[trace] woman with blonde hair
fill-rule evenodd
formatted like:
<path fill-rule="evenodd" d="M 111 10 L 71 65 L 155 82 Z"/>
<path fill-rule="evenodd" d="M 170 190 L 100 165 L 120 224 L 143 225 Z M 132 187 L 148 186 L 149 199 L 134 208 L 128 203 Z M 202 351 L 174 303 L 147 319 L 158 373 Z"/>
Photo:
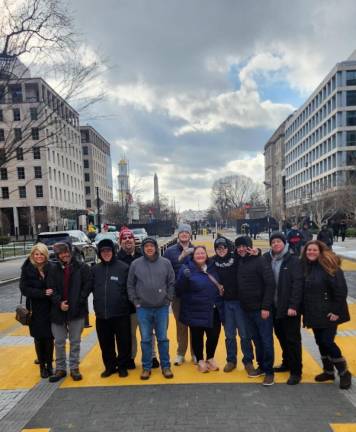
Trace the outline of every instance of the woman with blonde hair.
<path fill-rule="evenodd" d="M 31 310 L 30 333 L 34 340 L 36 352 L 40 368 L 40 374 L 42 378 L 48 378 L 53 372 L 52 368 L 53 354 L 53 338 L 51 330 L 51 323 L 50 318 L 52 289 L 47 288 L 46 283 L 48 272 L 50 267 L 48 249 L 43 243 L 38 243 L 33 246 L 29 255 L 22 267 L 20 282 L 20 288 L 21 292 L 27 299 L 26 303 Z"/>
<path fill-rule="evenodd" d="M 323 372 L 315 377 L 316 382 L 332 381 L 335 379 L 334 368 L 338 371 L 340 378 L 340 389 L 347 389 L 351 387 L 352 376 L 348 370 L 346 361 L 335 341 L 338 324 L 349 321 L 350 317 L 347 304 L 347 287 L 343 271 L 340 267 L 340 260 L 322 241 L 312 240 L 306 244 L 302 254 L 302 260 L 305 278 L 304 287 L 304 325 L 312 329 L 319 349 L 323 366 Z"/>

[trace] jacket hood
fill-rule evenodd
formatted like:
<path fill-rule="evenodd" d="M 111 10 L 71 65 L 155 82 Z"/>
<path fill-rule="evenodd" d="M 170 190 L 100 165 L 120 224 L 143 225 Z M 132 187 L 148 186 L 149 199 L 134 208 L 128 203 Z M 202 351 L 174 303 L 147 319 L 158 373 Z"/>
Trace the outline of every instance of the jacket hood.
<path fill-rule="evenodd" d="M 115 250 L 115 246 L 113 242 L 109 239 L 104 239 L 100 241 L 99 242 L 97 246 L 98 250 L 98 256 L 101 261 L 101 262 L 105 263 L 101 256 L 101 250 L 104 248 L 110 248 L 112 251 L 112 257 L 110 261 L 111 262 L 113 262 L 114 261 L 116 257 Z"/>
<path fill-rule="evenodd" d="M 144 239 L 141 244 L 141 251 L 143 256 L 147 259 L 149 259 L 145 253 L 144 251 L 144 247 L 147 243 L 151 243 L 154 245 L 155 249 L 155 256 L 154 260 L 156 260 L 158 258 L 159 254 L 159 249 L 157 241 L 153 238 L 152 237 L 148 237 Z"/>
<path fill-rule="evenodd" d="M 223 236 L 219 236 L 214 242 L 214 250 L 215 250 L 221 245 L 225 246 L 228 250 L 228 252 L 232 252 L 234 248 L 233 243 L 232 241 L 227 238 Z"/>
<path fill-rule="evenodd" d="M 68 239 L 68 240 L 61 241 L 54 244 L 53 246 L 53 250 L 57 259 L 59 260 L 59 254 L 65 252 L 69 252 L 73 259 L 73 246 L 71 240 Z"/>

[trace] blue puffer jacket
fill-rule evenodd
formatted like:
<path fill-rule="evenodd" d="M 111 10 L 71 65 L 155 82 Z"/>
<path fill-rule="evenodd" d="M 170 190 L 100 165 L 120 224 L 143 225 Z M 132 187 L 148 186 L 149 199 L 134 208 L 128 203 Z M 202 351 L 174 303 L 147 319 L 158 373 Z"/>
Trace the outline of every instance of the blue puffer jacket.
<path fill-rule="evenodd" d="M 176 284 L 176 289 L 181 300 L 180 317 L 180 322 L 191 327 L 196 327 L 213 328 L 213 322 L 214 307 L 218 308 L 220 318 L 222 322 L 224 321 L 223 308 L 223 299 L 219 294 L 218 289 L 215 284 L 211 281 L 207 274 L 200 270 L 190 258 L 189 261 L 180 268 Z M 213 276 L 219 283 L 220 281 L 214 263 L 209 260 L 208 265 L 207 272 Z M 189 278 L 185 276 L 184 271 L 188 267 L 190 271 Z"/>

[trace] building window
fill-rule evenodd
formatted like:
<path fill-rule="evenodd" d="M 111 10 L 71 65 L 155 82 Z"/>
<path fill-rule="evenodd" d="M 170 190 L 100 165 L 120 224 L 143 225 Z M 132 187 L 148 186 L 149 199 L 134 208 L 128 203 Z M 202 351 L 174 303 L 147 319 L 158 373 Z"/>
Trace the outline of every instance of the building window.
<path fill-rule="evenodd" d="M 43 186 L 41 185 L 37 185 L 35 186 L 36 192 L 36 198 L 43 198 Z"/>
<path fill-rule="evenodd" d="M 89 168 L 89 160 L 85 159 L 83 160 L 84 168 Z"/>
<path fill-rule="evenodd" d="M 2 190 L 2 198 L 5 199 L 9 199 L 9 188 L 7 187 L 3 187 L 1 188 Z"/>
<path fill-rule="evenodd" d="M 82 150 L 83 148 L 83 155 L 88 155 L 88 147 L 87 146 L 83 146 Z"/>
<path fill-rule="evenodd" d="M 346 145 L 349 146 L 356 146 L 356 132 L 352 131 L 347 131 L 346 140 Z"/>
<path fill-rule="evenodd" d="M 34 168 L 34 172 L 35 178 L 39 179 L 42 178 L 42 170 L 41 166 L 35 166 Z"/>
<path fill-rule="evenodd" d="M 24 159 L 23 154 L 23 149 L 20 147 L 19 146 L 16 150 L 16 156 L 17 160 L 22 160 Z"/>
<path fill-rule="evenodd" d="M 346 94 L 346 105 L 349 106 L 356 106 L 356 91 L 347 91 Z"/>
<path fill-rule="evenodd" d="M 0 171 L 0 179 L 3 180 L 8 180 L 8 175 L 7 168 L 1 168 Z"/>
<path fill-rule="evenodd" d="M 0 129 L 0 143 L 1 141 L 3 142 L 5 140 L 4 129 Z"/>
<path fill-rule="evenodd" d="M 15 128 L 14 131 L 14 138 L 15 142 L 17 142 L 22 140 L 22 132 L 20 128 Z"/>
<path fill-rule="evenodd" d="M 25 168 L 23 167 L 17 167 L 17 176 L 19 180 L 24 180 L 25 178 Z"/>
<path fill-rule="evenodd" d="M 0 121 L 3 121 L 3 110 L 0 109 Z"/>
<path fill-rule="evenodd" d="M 33 141 L 34 140 L 38 140 L 39 138 L 39 129 L 37 128 L 32 128 L 31 133 Z"/>
<path fill-rule="evenodd" d="M 84 143 L 88 143 L 89 141 L 89 131 L 85 130 L 82 130 L 81 133 L 81 142 Z"/>
<path fill-rule="evenodd" d="M 349 126 L 355 126 L 356 124 L 356 111 L 347 111 L 346 114 L 346 125 Z"/>
<path fill-rule="evenodd" d="M 352 70 L 354 71 L 346 71 L 346 84 L 347 86 L 356 85 L 356 70 Z"/>
<path fill-rule="evenodd" d="M 90 188 L 90 186 L 85 186 L 85 194 L 88 195 L 91 193 Z"/>
<path fill-rule="evenodd" d="M 38 115 L 37 108 L 33 107 L 34 108 L 30 108 L 30 117 L 32 121 L 34 121 L 38 120 Z"/>
<path fill-rule="evenodd" d="M 21 120 L 20 109 L 16 108 L 14 108 L 13 111 L 13 120 L 15 121 L 19 121 Z"/>
<path fill-rule="evenodd" d="M 348 151 L 346 155 L 346 165 L 351 166 L 355 166 L 356 164 L 356 151 Z"/>
<path fill-rule="evenodd" d="M 36 159 L 41 159 L 41 157 L 40 148 L 38 147 L 33 147 L 33 158 Z"/>
<path fill-rule="evenodd" d="M 26 198 L 26 186 L 19 186 L 18 189 L 19 193 L 19 197 L 22 198 Z"/>
<path fill-rule="evenodd" d="M 89 182 L 90 180 L 90 174 L 88 173 L 84 173 L 84 178 L 86 182 Z"/>
<path fill-rule="evenodd" d="M 86 206 L 87 208 L 91 208 L 91 200 L 86 200 Z"/>

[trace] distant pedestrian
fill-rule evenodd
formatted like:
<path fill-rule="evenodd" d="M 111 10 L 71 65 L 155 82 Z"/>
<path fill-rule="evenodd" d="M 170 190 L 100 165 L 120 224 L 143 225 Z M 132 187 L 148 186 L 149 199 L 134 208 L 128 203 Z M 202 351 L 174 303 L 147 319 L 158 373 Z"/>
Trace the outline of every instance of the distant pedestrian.
<path fill-rule="evenodd" d="M 49 254 L 46 245 L 37 242 L 32 248 L 29 256 L 21 267 L 20 288 L 21 292 L 27 299 L 27 305 L 31 312 L 31 320 L 29 326 L 30 334 L 34 339 L 35 348 L 40 368 L 40 377 L 47 378 L 53 374 L 52 364 L 53 360 L 53 350 L 54 348 L 50 317 L 51 305 L 51 297 L 53 294 L 53 289 L 46 287 L 47 279 L 49 270 L 52 264 L 49 261 Z"/>
<path fill-rule="evenodd" d="M 274 276 L 276 284 L 273 309 L 274 330 L 282 349 L 282 364 L 274 368 L 274 372 L 284 372 L 289 371 L 290 375 L 287 381 L 287 385 L 295 385 L 300 382 L 302 374 L 302 352 L 301 329 L 301 307 L 303 291 L 303 273 L 299 258 L 289 253 L 284 234 L 281 232 L 272 232 L 270 239 L 271 249 L 264 256 L 271 266 Z"/>
<path fill-rule="evenodd" d="M 321 241 L 322 242 L 328 247 L 331 249 L 333 244 L 333 233 L 331 229 L 329 228 L 327 224 L 323 224 L 322 227 L 317 236 L 317 240 Z"/>
<path fill-rule="evenodd" d="M 138 248 L 136 248 L 135 240 L 133 232 L 127 227 L 122 227 L 119 234 L 119 251 L 117 255 L 117 259 L 125 263 L 130 267 L 131 263 L 142 256 L 142 254 Z M 136 369 L 135 360 L 137 353 L 137 335 L 136 335 L 138 326 L 136 310 L 135 306 L 130 301 L 130 312 L 131 334 L 131 357 L 128 362 L 127 369 Z M 152 368 L 157 368 L 160 366 L 155 349 L 155 337 L 152 333 Z"/>
<path fill-rule="evenodd" d="M 342 239 L 342 242 L 346 241 L 345 240 L 347 228 L 347 224 L 345 220 L 343 220 L 340 222 L 339 229 L 339 233 Z"/>
<path fill-rule="evenodd" d="M 177 244 L 170 247 L 165 251 L 164 256 L 166 258 L 171 262 L 175 273 L 175 277 L 177 278 L 179 270 L 184 263 L 186 263 L 193 252 L 194 247 L 191 241 L 192 230 L 190 224 L 180 224 L 178 227 L 178 239 Z M 180 311 L 180 298 L 178 293 L 174 299 L 172 304 L 172 308 L 176 324 L 177 352 L 174 364 L 177 366 L 182 365 L 185 360 L 185 356 L 188 346 L 188 327 L 179 321 Z M 192 360 L 196 363 L 196 359 L 191 346 L 190 345 Z"/>
<path fill-rule="evenodd" d="M 305 244 L 313 239 L 313 235 L 310 229 L 309 224 L 308 222 L 304 222 L 301 230 L 302 238 L 302 246 L 306 245 Z"/>
<path fill-rule="evenodd" d="M 269 386 L 274 384 L 274 372 L 273 368 L 274 358 L 272 309 L 275 291 L 275 283 L 273 273 L 270 265 L 264 257 L 251 255 L 249 253 L 249 248 L 252 248 L 252 240 L 248 237 L 242 237 L 235 239 L 235 246 L 239 257 L 237 269 L 237 274 L 238 294 L 241 305 L 245 312 L 248 332 L 255 345 L 258 367 L 256 376 L 265 374 L 263 385 Z"/>
<path fill-rule="evenodd" d="M 347 363 L 339 347 L 335 342 L 335 338 L 339 324 L 349 321 L 350 317 L 347 304 L 347 294 L 348 290 L 343 271 L 340 267 L 340 260 L 322 241 L 310 241 L 306 246 L 302 255 L 302 261 L 305 277 L 303 302 L 304 318 L 304 325 L 313 330 L 314 336 L 319 349 L 323 366 L 323 372 L 315 377 L 316 382 L 332 381 L 335 379 L 334 368 L 338 371 L 340 378 L 340 389 L 347 389 L 351 387 L 352 377 L 347 367 Z"/>
<path fill-rule="evenodd" d="M 56 361 L 56 371 L 54 375 L 50 376 L 49 381 L 56 382 L 65 377 L 67 373 L 66 358 L 66 339 L 69 338 L 69 361 L 70 375 L 74 381 L 82 380 L 82 375 L 79 370 L 81 336 L 85 321 L 85 316 L 87 312 L 87 299 L 91 289 L 91 283 L 90 270 L 87 264 L 78 261 L 73 255 L 72 246 L 70 242 L 58 242 L 53 247 L 58 260 L 51 268 L 48 275 L 47 284 L 48 288 L 53 289 L 51 314 L 52 332 L 55 339 Z"/>
<path fill-rule="evenodd" d="M 197 246 L 194 250 L 192 257 L 188 262 L 181 267 L 178 276 L 176 288 L 181 300 L 180 321 L 184 324 L 188 326 L 191 332 L 193 349 L 198 362 L 198 370 L 203 373 L 211 371 L 217 371 L 219 368 L 214 358 L 217 345 L 223 320 L 223 288 L 219 281 L 218 275 L 213 261 L 209 259 L 206 250 L 203 246 Z M 204 361 L 204 335 L 206 335 L 206 358 Z"/>
<path fill-rule="evenodd" d="M 331 225 L 331 229 L 333 233 L 333 237 L 336 242 L 338 241 L 340 227 L 339 223 L 335 220 L 336 221 L 332 221 Z"/>
<path fill-rule="evenodd" d="M 103 239 L 98 244 L 98 256 L 101 262 L 97 264 L 91 269 L 92 277 L 92 285 L 93 301 L 96 318 L 96 329 L 101 350 L 105 370 L 101 373 L 101 377 L 106 378 L 118 371 L 120 377 L 128 377 L 127 366 L 131 357 L 130 305 L 128 298 L 127 287 L 128 265 L 116 259 L 115 252 L 115 244 L 109 239 Z"/>
<path fill-rule="evenodd" d="M 152 366 L 152 332 L 155 330 L 160 358 L 162 373 L 165 378 L 172 378 L 173 374 L 170 367 L 169 346 L 169 342 L 167 335 L 169 308 L 174 296 L 175 284 L 175 275 L 171 264 L 169 260 L 159 255 L 158 245 L 155 239 L 148 237 L 142 241 L 142 248 L 143 256 L 133 261 L 129 270 L 128 283 L 128 290 L 129 298 L 136 308 L 137 318 L 141 335 L 142 363 L 142 368 L 141 379 L 146 381 L 150 377 Z"/>
<path fill-rule="evenodd" d="M 289 231 L 286 237 L 289 247 L 290 252 L 298 257 L 299 257 L 301 252 L 301 248 L 303 244 L 303 235 L 301 231 L 299 229 L 298 224 L 294 224 L 290 230 Z"/>

